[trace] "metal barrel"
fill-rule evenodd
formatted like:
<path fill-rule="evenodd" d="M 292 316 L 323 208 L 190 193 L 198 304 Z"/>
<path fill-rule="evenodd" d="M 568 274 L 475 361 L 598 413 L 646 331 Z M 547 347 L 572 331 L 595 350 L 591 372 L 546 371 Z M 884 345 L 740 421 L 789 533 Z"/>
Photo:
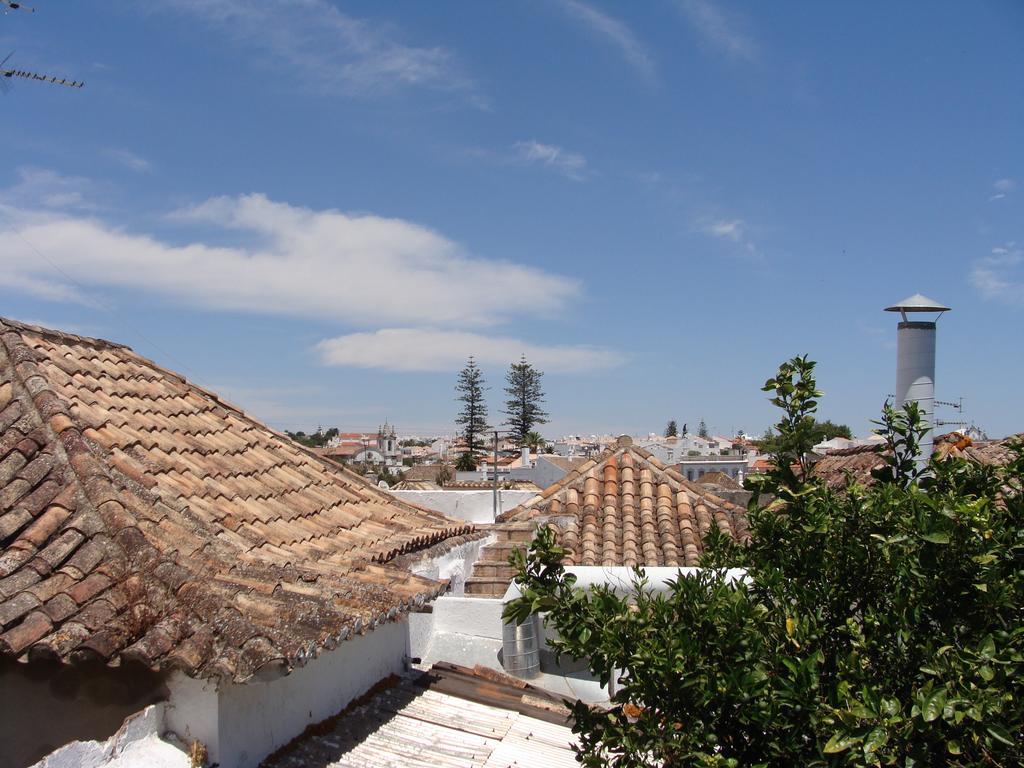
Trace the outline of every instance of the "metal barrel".
<path fill-rule="evenodd" d="M 503 624 L 503 641 L 502 664 L 505 671 L 512 675 L 525 679 L 532 679 L 540 674 L 540 628 L 538 616 L 532 615 L 524 623 L 517 625 L 514 620 Z"/>

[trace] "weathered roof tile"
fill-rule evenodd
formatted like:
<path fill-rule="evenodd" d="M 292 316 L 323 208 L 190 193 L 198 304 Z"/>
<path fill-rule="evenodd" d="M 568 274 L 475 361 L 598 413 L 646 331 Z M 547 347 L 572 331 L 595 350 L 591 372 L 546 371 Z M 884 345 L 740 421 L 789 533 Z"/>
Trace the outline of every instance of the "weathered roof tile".
<path fill-rule="evenodd" d="M 115 663 L 120 655 L 205 676 L 227 675 L 243 681 L 270 659 L 291 668 L 330 638 L 348 637 L 353 626 L 370 627 L 443 590 L 442 585 L 382 563 L 399 554 L 470 533 L 471 527 L 392 498 L 332 462 L 320 458 L 187 381 L 116 344 L 0 320 L 0 630 L 0 651 L 33 659 L 99 659 Z M 283 610 L 281 599 L 300 580 L 306 607 Z"/>

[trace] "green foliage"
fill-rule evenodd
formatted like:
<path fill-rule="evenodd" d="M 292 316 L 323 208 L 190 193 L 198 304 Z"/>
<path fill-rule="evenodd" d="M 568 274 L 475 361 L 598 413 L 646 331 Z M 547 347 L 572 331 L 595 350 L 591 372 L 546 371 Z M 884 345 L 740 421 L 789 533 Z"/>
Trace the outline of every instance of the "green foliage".
<path fill-rule="evenodd" d="M 674 437 L 678 436 L 678 429 L 677 424 L 675 420 L 670 420 L 667 425 L 664 432 L 664 437 Z"/>
<path fill-rule="evenodd" d="M 338 435 L 339 430 L 336 428 L 331 428 L 325 432 L 319 431 L 311 434 L 307 434 L 303 431 L 292 432 L 286 430 L 285 433 L 288 437 L 297 442 L 308 447 L 320 448 L 325 446 L 330 439 Z"/>
<path fill-rule="evenodd" d="M 531 431 L 525 435 L 523 442 L 523 446 L 536 453 L 541 453 L 546 447 L 545 439 L 536 431 Z"/>
<path fill-rule="evenodd" d="M 852 438 L 852 431 L 848 425 L 834 423 L 830 420 L 820 421 L 814 420 L 810 429 L 811 443 L 812 447 L 817 444 L 837 437 Z M 758 440 L 759 448 L 762 452 L 770 454 L 775 453 L 778 449 L 777 437 L 769 427 L 763 437 Z"/>
<path fill-rule="evenodd" d="M 477 467 L 476 460 L 472 454 L 466 451 L 459 456 L 455 463 L 455 469 L 458 471 L 475 471 Z"/>
<path fill-rule="evenodd" d="M 462 409 L 454 422 L 462 428 L 461 435 L 465 440 L 468 453 L 471 454 L 484 447 L 483 436 L 491 428 L 487 422 L 487 408 L 484 398 L 484 384 L 483 373 L 476 364 L 474 358 L 470 356 L 466 365 L 458 376 L 456 387 L 457 396 L 456 401 L 462 403 Z"/>
<path fill-rule="evenodd" d="M 519 362 L 511 364 L 506 376 L 507 385 L 504 389 L 507 396 L 504 412 L 507 417 L 506 421 L 514 438 L 520 445 L 524 445 L 527 435 L 533 430 L 534 426 L 546 423 L 548 414 L 541 408 L 544 398 L 541 382 L 543 373 L 535 368 L 523 356 Z"/>
<path fill-rule="evenodd" d="M 542 528 L 526 556 L 513 557 L 523 596 L 507 606 L 506 615 L 520 620 L 539 611 L 560 635 L 554 650 L 588 662 L 592 673 L 605 682 L 619 670 L 619 687 L 608 710 L 573 704 L 574 729 L 580 734 L 580 761 L 587 766 L 1011 766 L 1024 764 L 1024 504 L 1021 497 L 1024 445 L 1016 445 L 1012 462 L 998 469 L 958 459 L 934 460 L 923 473 L 914 458 L 923 429 L 916 409 L 884 410 L 880 425 L 894 455 L 876 483 L 833 492 L 808 475 L 801 458 L 813 442 L 813 411 L 819 397 L 810 360 L 794 357 L 765 386 L 783 412 L 778 429 L 777 469 L 759 483 L 749 509 L 750 543 L 740 546 L 710 528 L 700 574 L 677 579 L 666 593 L 647 589 L 640 568 L 635 573 L 635 594 L 628 599 L 606 588 L 579 591 L 560 564 L 564 555 L 551 530 Z M 729 581 L 725 568 L 745 568 L 747 580 Z M 771 504 L 758 504 L 764 492 L 773 494 Z"/>
<path fill-rule="evenodd" d="M 707 439 L 709 435 L 708 429 L 703 419 L 701 419 L 698 428 L 698 437 Z"/>

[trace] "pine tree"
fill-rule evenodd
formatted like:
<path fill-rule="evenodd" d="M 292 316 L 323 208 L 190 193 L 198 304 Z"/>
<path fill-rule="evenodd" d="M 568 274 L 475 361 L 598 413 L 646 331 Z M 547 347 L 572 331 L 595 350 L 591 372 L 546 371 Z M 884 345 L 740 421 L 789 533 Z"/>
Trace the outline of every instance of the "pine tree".
<path fill-rule="evenodd" d="M 698 429 L 698 436 L 706 439 L 709 435 L 707 427 L 703 419 L 701 419 Z"/>
<path fill-rule="evenodd" d="M 544 398 L 541 382 L 542 372 L 534 368 L 523 356 L 519 362 L 511 364 L 506 376 L 507 386 L 503 389 L 508 396 L 504 412 L 507 417 L 506 422 L 511 429 L 514 438 L 521 446 L 525 443 L 527 436 L 535 425 L 547 423 L 547 413 L 541 408 Z"/>
<path fill-rule="evenodd" d="M 667 425 L 664 434 L 665 437 L 674 437 L 678 436 L 678 429 L 677 424 L 675 420 L 670 420 Z"/>
<path fill-rule="evenodd" d="M 456 386 L 457 401 L 462 403 L 462 410 L 454 422 L 462 428 L 461 435 L 465 440 L 468 455 L 473 456 L 476 450 L 484 447 L 484 433 L 492 428 L 487 424 L 487 409 L 483 394 L 485 388 L 482 372 L 475 362 L 474 358 L 470 356 L 466 365 L 459 375 Z"/>

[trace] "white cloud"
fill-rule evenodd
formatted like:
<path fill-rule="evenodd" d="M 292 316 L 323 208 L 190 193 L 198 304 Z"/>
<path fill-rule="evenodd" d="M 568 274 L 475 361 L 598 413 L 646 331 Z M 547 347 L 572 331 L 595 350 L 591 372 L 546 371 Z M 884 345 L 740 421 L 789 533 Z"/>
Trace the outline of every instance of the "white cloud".
<path fill-rule="evenodd" d="M 742 25 L 738 19 L 722 10 L 713 0 L 678 0 L 678 4 L 689 22 L 707 42 L 735 59 L 754 60 L 758 53 L 758 48 L 754 40 L 742 30 Z"/>
<path fill-rule="evenodd" d="M 152 164 L 144 158 L 126 149 L 108 149 L 103 152 L 106 156 L 117 162 L 130 170 L 141 173 L 147 173 L 152 171 Z"/>
<path fill-rule="evenodd" d="M 1002 178 L 993 183 L 994 194 L 990 196 L 989 200 L 992 201 L 1005 198 L 1009 194 L 1017 188 L 1017 184 L 1016 180 L 1009 178 Z"/>
<path fill-rule="evenodd" d="M 1024 306 L 1024 249 L 1012 241 L 1002 246 L 993 248 L 989 256 L 980 259 L 975 262 L 970 273 L 970 282 L 981 294 L 984 298 L 1016 305 Z"/>
<path fill-rule="evenodd" d="M 51 170 L 32 167 L 22 167 L 17 170 L 17 180 L 15 184 L 0 191 L 0 208 L 32 209 L 39 208 L 58 210 L 65 209 L 80 210 L 94 210 L 96 206 L 92 199 L 93 191 L 91 182 L 85 178 L 63 175 Z"/>
<path fill-rule="evenodd" d="M 463 73 L 454 55 L 443 47 L 420 47 L 400 42 L 392 25 L 377 24 L 347 15 L 327 0 L 158 0 L 157 6 L 188 14 L 223 32 L 239 44 L 257 51 L 260 62 L 277 74 L 293 75 L 294 79 L 329 92 L 342 92 L 367 96 L 402 87 L 416 87 L 463 94 L 478 106 L 485 106 L 472 79 Z"/>
<path fill-rule="evenodd" d="M 731 240 L 734 242 L 740 242 L 743 238 L 745 225 L 741 219 L 734 219 L 730 220 L 719 220 L 710 222 L 706 227 L 706 231 L 714 236 Z"/>
<path fill-rule="evenodd" d="M 534 140 L 517 142 L 513 146 L 513 150 L 519 161 L 524 163 L 544 166 L 555 170 L 569 178 L 578 181 L 585 180 L 589 175 L 586 158 L 581 154 L 567 151 L 558 146 L 538 142 Z"/>
<path fill-rule="evenodd" d="M 448 371 L 461 369 L 470 354 L 482 365 L 504 366 L 523 355 L 538 368 L 551 373 L 580 373 L 610 368 L 623 363 L 622 357 L 611 349 L 582 345 L 536 345 L 515 338 L 456 331 L 430 329 L 394 328 L 368 333 L 354 333 L 324 340 L 316 346 L 322 360 L 327 365 L 382 369 L 398 371 Z"/>
<path fill-rule="evenodd" d="M 643 76 L 651 80 L 655 75 L 655 67 L 653 59 L 646 48 L 626 24 L 578 0 L 561 0 L 561 5 L 574 19 L 613 46 L 627 63 Z"/>
<path fill-rule="evenodd" d="M 171 220 L 184 224 L 198 223 L 216 229 L 217 245 L 196 241 L 179 246 L 149 235 L 131 233 L 98 218 L 71 213 L 31 213 L 8 207 L 0 208 L 0 274 L 4 283 L 45 299 L 74 298 L 82 286 L 112 286 L 136 290 L 206 309 L 310 317 L 342 321 L 365 327 L 380 324 L 451 326 L 493 325 L 526 312 L 552 315 L 580 294 L 580 281 L 532 267 L 475 257 L 436 231 L 405 220 L 330 210 L 318 211 L 272 201 L 260 194 L 215 198 L 174 214 Z"/>
<path fill-rule="evenodd" d="M 722 218 L 701 221 L 697 227 L 699 231 L 719 239 L 727 240 L 738 245 L 747 256 L 761 258 L 760 250 L 751 238 L 749 234 L 747 225 L 744 220 L 737 218 Z"/>

